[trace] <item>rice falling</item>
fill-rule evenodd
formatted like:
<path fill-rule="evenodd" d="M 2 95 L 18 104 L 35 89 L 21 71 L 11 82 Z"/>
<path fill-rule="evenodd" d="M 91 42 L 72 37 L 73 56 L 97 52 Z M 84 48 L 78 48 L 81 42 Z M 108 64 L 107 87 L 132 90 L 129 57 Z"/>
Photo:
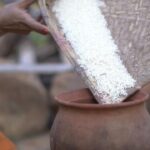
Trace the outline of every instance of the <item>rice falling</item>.
<path fill-rule="evenodd" d="M 76 60 L 78 64 L 84 71 L 90 81 L 94 83 L 95 95 L 102 95 L 101 103 L 106 104 L 111 104 L 118 103 L 122 102 L 127 95 L 128 95 L 127 90 L 130 88 L 135 87 L 136 83 L 135 79 L 129 73 L 119 55 L 119 51 L 118 47 L 112 37 L 110 30 L 108 29 L 106 20 L 100 9 L 100 6 L 104 6 L 103 2 L 99 0 L 56 0 L 53 7 L 53 11 L 55 14 L 61 27 L 63 32 L 73 48 L 76 54 L 78 59 Z"/>

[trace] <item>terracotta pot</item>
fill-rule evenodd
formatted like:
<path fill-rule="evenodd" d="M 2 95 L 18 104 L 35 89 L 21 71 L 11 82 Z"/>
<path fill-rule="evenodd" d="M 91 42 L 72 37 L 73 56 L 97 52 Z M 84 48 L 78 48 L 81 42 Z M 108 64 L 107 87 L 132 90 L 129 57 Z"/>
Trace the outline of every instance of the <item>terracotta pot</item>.
<path fill-rule="evenodd" d="M 0 132 L 0 150 L 16 150 L 16 148 L 14 144 Z"/>
<path fill-rule="evenodd" d="M 51 150 L 150 150 L 150 117 L 145 107 L 145 102 L 148 98 L 148 94 L 141 91 L 139 91 L 126 100 L 126 102 L 120 104 L 110 105 L 100 105 L 96 103 L 92 94 L 87 89 L 83 89 L 78 91 L 67 93 L 61 95 L 56 98 L 60 106 L 59 110 L 50 133 L 51 145 Z"/>

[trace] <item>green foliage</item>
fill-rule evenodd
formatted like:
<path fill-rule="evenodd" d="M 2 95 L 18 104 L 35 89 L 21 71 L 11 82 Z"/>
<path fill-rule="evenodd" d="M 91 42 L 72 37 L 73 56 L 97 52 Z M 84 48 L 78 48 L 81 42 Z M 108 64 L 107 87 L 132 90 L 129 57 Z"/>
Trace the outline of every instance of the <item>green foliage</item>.
<path fill-rule="evenodd" d="M 29 36 L 32 42 L 39 47 L 41 47 L 45 45 L 45 43 L 46 45 L 48 41 L 48 37 L 34 32 L 29 35 L 31 36 Z"/>

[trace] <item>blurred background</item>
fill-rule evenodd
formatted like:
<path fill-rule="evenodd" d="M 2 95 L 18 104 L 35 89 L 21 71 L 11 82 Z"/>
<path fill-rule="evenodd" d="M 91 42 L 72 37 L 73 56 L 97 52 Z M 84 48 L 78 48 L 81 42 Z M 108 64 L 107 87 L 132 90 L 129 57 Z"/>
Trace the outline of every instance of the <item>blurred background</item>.
<path fill-rule="evenodd" d="M 27 36 L 22 36 L 14 34 L 8 34 L 0 38 L 0 131 L 4 133 L 8 137 L 17 145 L 17 150 L 49 150 L 49 132 L 58 109 L 57 103 L 55 102 L 54 97 L 60 93 L 81 88 L 85 86 L 79 77 L 73 72 L 73 68 L 65 57 L 60 51 L 57 45 L 54 41 L 51 35 L 47 36 L 43 36 L 36 33 L 32 33 Z M 40 14 L 40 10 L 38 5 L 34 4 L 29 10 L 33 17 L 37 18 Z M 3 6 L 16 0 L 0 0 L 1 7 Z"/>

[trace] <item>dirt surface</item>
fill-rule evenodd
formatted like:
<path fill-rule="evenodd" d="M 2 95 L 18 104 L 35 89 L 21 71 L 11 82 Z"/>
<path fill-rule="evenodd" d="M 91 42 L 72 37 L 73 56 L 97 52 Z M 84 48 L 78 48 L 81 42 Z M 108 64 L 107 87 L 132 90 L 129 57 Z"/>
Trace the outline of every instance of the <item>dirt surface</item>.
<path fill-rule="evenodd" d="M 32 138 L 21 141 L 17 143 L 17 150 L 50 150 L 49 135 L 49 133 L 45 133 L 45 134 L 40 135 Z"/>

